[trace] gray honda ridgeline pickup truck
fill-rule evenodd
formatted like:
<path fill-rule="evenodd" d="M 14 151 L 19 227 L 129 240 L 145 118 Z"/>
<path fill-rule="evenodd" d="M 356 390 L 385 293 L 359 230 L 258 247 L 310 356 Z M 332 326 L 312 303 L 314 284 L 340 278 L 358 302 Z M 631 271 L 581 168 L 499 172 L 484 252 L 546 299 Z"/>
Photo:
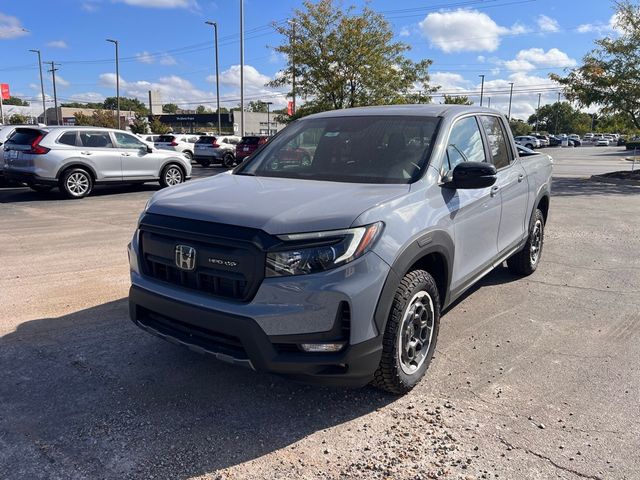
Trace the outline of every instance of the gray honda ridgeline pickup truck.
<path fill-rule="evenodd" d="M 132 285 L 129 298 L 131 319 L 141 328 L 160 337 L 227 362 L 306 381 L 337 385 L 361 386 L 370 383 L 397 395 L 408 391 L 423 378 L 435 349 L 441 313 L 472 285 L 505 260 L 511 272 L 518 275 L 532 274 L 539 264 L 549 206 L 552 159 L 544 154 L 520 157 L 505 117 L 491 109 L 445 105 L 403 105 L 349 109 L 315 114 L 293 122 L 233 171 L 157 192 L 146 205 L 129 248 Z"/>

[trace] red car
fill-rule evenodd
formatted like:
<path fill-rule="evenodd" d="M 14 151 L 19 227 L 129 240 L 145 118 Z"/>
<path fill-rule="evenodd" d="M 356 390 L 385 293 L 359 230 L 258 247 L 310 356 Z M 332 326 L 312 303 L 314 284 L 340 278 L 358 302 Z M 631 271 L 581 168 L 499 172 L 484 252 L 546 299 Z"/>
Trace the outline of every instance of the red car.
<path fill-rule="evenodd" d="M 242 161 L 254 152 L 260 147 L 268 141 L 269 137 L 267 136 L 244 136 L 241 140 L 236 146 L 236 154 L 235 158 L 238 163 Z"/>

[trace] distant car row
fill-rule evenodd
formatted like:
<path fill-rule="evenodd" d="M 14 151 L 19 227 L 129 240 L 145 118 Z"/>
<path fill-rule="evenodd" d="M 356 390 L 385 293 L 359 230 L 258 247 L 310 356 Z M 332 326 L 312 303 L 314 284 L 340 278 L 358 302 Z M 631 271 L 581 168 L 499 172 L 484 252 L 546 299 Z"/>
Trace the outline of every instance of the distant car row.
<path fill-rule="evenodd" d="M 517 136 L 514 139 L 516 144 L 523 146 L 530 149 L 535 149 L 537 148 L 558 146 L 562 145 L 565 140 L 569 146 L 581 146 L 581 141 L 579 136 L 575 134 L 568 135 L 564 134 L 560 135 L 554 135 L 532 134 L 533 135 Z"/>

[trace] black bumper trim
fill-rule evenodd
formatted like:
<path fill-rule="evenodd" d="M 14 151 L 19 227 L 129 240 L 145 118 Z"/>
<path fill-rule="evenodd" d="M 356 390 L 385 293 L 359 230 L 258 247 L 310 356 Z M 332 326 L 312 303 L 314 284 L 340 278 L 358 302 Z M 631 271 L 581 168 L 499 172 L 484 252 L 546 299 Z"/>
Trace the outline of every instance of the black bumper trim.
<path fill-rule="evenodd" d="M 360 387 L 371 381 L 380 361 L 382 350 L 382 337 L 377 337 L 355 345 L 350 345 L 340 352 L 332 353 L 279 352 L 274 346 L 274 338 L 280 342 L 287 336 L 269 337 L 252 318 L 211 310 L 161 296 L 134 285 L 130 288 L 129 299 L 130 316 L 134 323 L 144 330 L 171 342 L 183 345 L 197 352 L 210 354 L 223 361 L 252 368 L 257 371 L 274 373 L 305 382 L 326 385 Z M 208 342 L 207 337 L 224 337 L 231 347 L 214 341 Z M 162 317 L 164 324 L 154 324 L 147 319 L 156 316 Z M 309 334 L 304 340 L 312 342 L 323 334 Z M 241 351 L 233 344 L 236 338 L 241 345 Z M 179 329 L 167 327 L 173 320 Z M 303 337 L 296 334 L 295 339 L 299 342 Z M 186 332 L 185 326 L 193 331 Z"/>
<path fill-rule="evenodd" d="M 33 173 L 23 172 L 15 172 L 4 170 L 4 175 L 7 180 L 13 181 L 21 183 L 25 183 L 29 185 L 46 185 L 55 186 L 59 183 L 54 179 L 48 179 L 39 177 Z"/>

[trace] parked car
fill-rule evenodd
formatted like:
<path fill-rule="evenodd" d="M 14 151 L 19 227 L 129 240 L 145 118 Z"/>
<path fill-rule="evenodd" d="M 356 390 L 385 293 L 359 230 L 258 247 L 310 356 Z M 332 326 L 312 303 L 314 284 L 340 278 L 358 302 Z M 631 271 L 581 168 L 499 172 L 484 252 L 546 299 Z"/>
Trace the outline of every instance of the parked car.
<path fill-rule="evenodd" d="M 162 136 L 158 134 L 136 134 L 137 137 L 144 141 L 148 143 L 155 144 L 155 142 L 159 141 L 159 138 Z"/>
<path fill-rule="evenodd" d="M 545 135 L 539 134 L 534 134 L 530 136 L 532 136 L 538 139 L 540 144 L 540 148 L 550 146 L 549 136 Z"/>
<path fill-rule="evenodd" d="M 538 155 L 539 153 L 533 150 L 528 148 L 521 145 L 516 144 L 516 148 L 517 152 L 520 157 L 525 157 L 533 155 Z"/>
<path fill-rule="evenodd" d="M 8 179 L 26 184 L 35 191 L 45 192 L 57 187 L 69 198 L 81 198 L 89 195 L 96 184 L 139 183 L 157 181 L 164 187 L 176 185 L 191 178 L 191 164 L 183 155 L 152 148 L 132 134 L 120 130 L 91 127 L 19 127 L 4 145 L 5 174 Z"/>
<path fill-rule="evenodd" d="M 640 150 L 640 136 L 636 136 L 626 140 L 625 145 L 625 149 L 628 150 Z"/>
<path fill-rule="evenodd" d="M 198 135 L 193 135 L 167 134 L 165 135 L 160 135 L 158 139 L 154 143 L 155 147 L 160 149 L 169 150 L 181 153 L 190 160 L 192 160 L 194 156 L 194 146 L 199 137 Z"/>
<path fill-rule="evenodd" d="M 549 146 L 561 146 L 562 142 L 562 140 L 560 137 L 551 135 L 549 138 Z"/>
<path fill-rule="evenodd" d="M 233 171 L 156 193 L 143 211 L 129 247 L 132 285 L 129 296 L 131 320 L 147 332 L 237 365 L 320 383 L 359 386 L 370 383 L 397 395 L 409 391 L 423 378 L 435 349 L 441 313 L 490 270 L 506 261 L 511 272 L 520 275 L 532 274 L 539 265 L 549 207 L 552 160 L 546 153 L 523 158 L 517 154 L 506 117 L 495 110 L 455 105 L 406 105 L 329 111 L 296 120 Z M 311 161 L 281 164 L 280 157 L 293 145 L 304 145 Z"/>
<path fill-rule="evenodd" d="M 540 140 L 533 136 L 518 136 L 514 138 L 515 142 L 515 143 L 526 147 L 532 149 L 541 147 L 540 146 Z"/>
<path fill-rule="evenodd" d="M 236 159 L 236 145 L 240 142 L 241 138 L 237 136 L 211 136 L 205 135 L 199 137 L 195 144 L 193 159 L 199 164 L 204 167 L 208 167 L 211 163 L 219 163 L 228 168 L 232 167 L 235 163 Z"/>
<path fill-rule="evenodd" d="M 244 136 L 241 140 L 236 146 L 236 160 L 241 163 L 245 158 L 249 156 L 253 153 L 260 147 L 265 144 L 266 144 L 269 139 L 269 136 Z"/>
<path fill-rule="evenodd" d="M 581 146 L 582 143 L 580 139 L 578 138 L 569 138 L 568 141 L 568 145 L 570 146 L 577 147 Z"/>
<path fill-rule="evenodd" d="M 609 146 L 609 139 L 603 136 L 603 137 L 598 138 L 595 142 L 595 146 Z"/>

